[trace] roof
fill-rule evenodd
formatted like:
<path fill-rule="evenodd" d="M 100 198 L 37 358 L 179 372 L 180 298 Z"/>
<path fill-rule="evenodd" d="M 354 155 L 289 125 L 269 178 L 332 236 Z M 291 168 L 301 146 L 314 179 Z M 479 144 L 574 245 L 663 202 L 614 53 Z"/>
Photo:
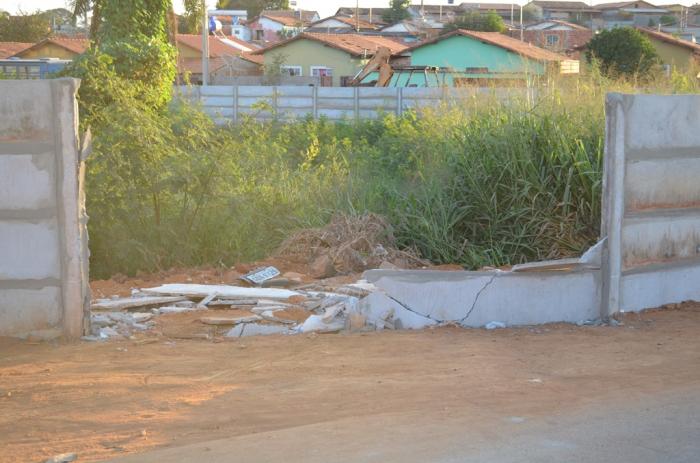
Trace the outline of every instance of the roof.
<path fill-rule="evenodd" d="M 0 42 L 0 59 L 3 59 L 11 57 L 15 55 L 21 51 L 30 47 L 34 44 L 33 43 L 13 42 Z"/>
<path fill-rule="evenodd" d="M 259 65 L 263 65 L 264 63 L 264 58 L 262 55 L 249 53 L 241 53 L 240 58 L 246 61 L 248 61 Z"/>
<path fill-rule="evenodd" d="M 608 3 L 603 3 L 595 5 L 594 8 L 600 10 L 616 9 L 628 7 L 628 6 L 638 4 L 643 4 L 652 9 L 657 9 L 657 7 L 650 3 L 643 0 L 637 0 L 635 1 L 616 2 Z"/>
<path fill-rule="evenodd" d="M 272 49 L 280 47 L 294 41 L 305 39 L 319 42 L 325 45 L 345 52 L 353 56 L 373 55 L 379 47 L 385 47 L 389 48 L 392 54 L 398 54 L 406 49 L 407 45 L 390 38 L 370 35 L 350 34 L 333 34 L 304 32 L 294 37 L 284 41 L 273 44 L 263 49 L 251 53 L 256 54 L 262 54 Z"/>
<path fill-rule="evenodd" d="M 361 19 L 345 16 L 332 16 L 325 18 L 321 19 L 310 24 L 309 27 L 317 27 L 317 25 L 322 23 L 326 21 L 333 20 L 346 24 L 354 28 L 359 25 L 359 29 L 377 29 L 381 26 L 375 23 L 370 23 Z"/>
<path fill-rule="evenodd" d="M 549 10 L 568 11 L 595 11 L 595 7 L 592 7 L 588 4 L 582 1 L 566 1 L 544 0 L 535 0 L 531 2 L 531 3 L 541 8 L 544 8 Z"/>
<path fill-rule="evenodd" d="M 475 9 L 489 11 L 493 10 L 496 11 L 501 10 L 505 10 L 509 11 L 514 8 L 519 10 L 519 6 L 513 6 L 513 4 L 507 3 L 480 3 L 464 2 L 459 5 L 459 9 L 463 11 L 471 10 Z"/>
<path fill-rule="evenodd" d="M 18 51 L 16 54 L 38 49 L 47 44 L 52 44 L 58 46 L 76 54 L 82 54 L 89 48 L 90 44 L 89 40 L 86 38 L 72 38 L 56 36 L 47 38 L 36 43 L 25 49 Z"/>
<path fill-rule="evenodd" d="M 590 29 L 584 26 L 569 22 L 561 20 L 555 20 L 551 19 L 549 20 L 543 20 L 533 23 L 529 24 L 524 28 L 527 30 L 534 26 L 545 23 L 551 23 L 553 28 L 558 25 L 566 26 L 576 30 L 584 30 L 589 31 Z M 547 30 L 546 28 L 541 30 Z"/>
<path fill-rule="evenodd" d="M 229 44 L 227 44 L 215 36 L 209 36 L 209 56 L 213 57 L 237 55 L 248 50 L 253 50 L 257 47 L 234 37 L 226 37 L 226 39 L 240 46 L 236 46 Z M 183 44 L 200 52 L 202 52 L 202 35 L 186 34 L 177 34 L 176 39 L 178 45 Z M 248 48 L 244 51 L 241 47 Z"/>
<path fill-rule="evenodd" d="M 463 36 L 472 38 L 491 45 L 497 46 L 527 58 L 539 61 L 559 61 L 566 60 L 566 57 L 542 48 L 526 43 L 514 38 L 509 37 L 497 32 L 481 32 L 459 29 L 421 43 L 404 50 L 405 51 L 411 51 L 426 45 L 433 44 L 454 36 Z"/>
<path fill-rule="evenodd" d="M 637 29 L 648 36 L 667 43 L 685 48 L 699 55 L 700 55 L 700 45 L 686 40 L 679 39 L 670 34 L 647 28 L 638 27 Z"/>
<path fill-rule="evenodd" d="M 259 16 L 260 18 L 264 17 L 289 27 L 294 27 L 300 24 L 306 25 L 316 20 L 319 14 L 315 11 L 309 10 L 263 10 Z"/>
<path fill-rule="evenodd" d="M 345 7 L 341 7 L 336 11 L 335 16 L 352 16 L 356 14 L 356 13 L 360 16 L 365 16 L 369 15 L 371 10 L 372 15 L 377 17 L 381 19 L 381 16 L 386 12 L 391 11 L 391 8 L 365 8 Z"/>

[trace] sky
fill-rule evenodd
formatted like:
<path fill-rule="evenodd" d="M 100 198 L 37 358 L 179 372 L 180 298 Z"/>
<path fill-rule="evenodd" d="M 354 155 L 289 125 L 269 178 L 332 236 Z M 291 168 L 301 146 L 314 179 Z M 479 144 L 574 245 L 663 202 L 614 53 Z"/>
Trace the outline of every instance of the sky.
<path fill-rule="evenodd" d="M 0 0 L 0 8 L 14 14 L 19 10 L 27 12 L 32 12 L 38 9 L 44 10 L 48 9 L 64 7 L 69 3 L 65 0 Z M 297 0 L 297 8 L 318 11 L 321 17 L 325 17 L 333 15 L 339 6 L 349 6 L 354 7 L 356 4 L 356 0 Z M 359 7 L 385 7 L 389 5 L 389 0 L 359 0 Z M 448 0 L 425 0 L 425 4 L 448 4 Z M 182 12 L 182 0 L 173 0 L 176 12 Z M 207 5 L 213 8 L 217 0 L 207 0 Z M 420 4 L 420 0 L 414 0 L 412 3 Z M 462 0 L 455 0 L 455 4 L 461 3 Z M 490 3 L 487 1 L 482 1 L 482 3 Z M 495 0 L 492 2 L 499 2 Z"/>
<path fill-rule="evenodd" d="M 0 0 L 0 9 L 15 13 L 20 10 L 27 12 L 32 12 L 38 9 L 44 10 L 53 8 L 66 7 L 68 2 L 65 0 Z M 297 0 L 297 7 L 309 10 L 314 10 L 318 11 L 321 17 L 331 16 L 341 6 L 355 6 L 357 0 Z M 389 5 L 389 0 L 359 0 L 359 7 L 385 7 Z M 425 3 L 433 5 L 440 4 L 448 5 L 448 0 L 425 0 Z M 182 12 L 182 0 L 174 0 L 174 5 L 176 12 Z M 207 3 L 212 9 L 217 0 L 207 0 Z M 691 0 L 687 0 L 679 2 L 685 5 L 689 5 L 695 2 Z M 498 3 L 498 0 L 490 1 L 486 0 L 482 0 L 481 3 Z M 514 1 L 515 4 L 523 4 L 528 2 L 525 0 Z M 595 4 L 613 0 L 595 0 Z M 420 4 L 420 0 L 413 0 L 412 3 L 416 4 Z M 454 4 L 459 4 L 462 0 L 455 0 Z M 658 3 L 669 3 L 669 1 L 663 1 L 659 0 Z M 463 0 L 465 1 L 477 1 L 475 0 Z M 591 1 L 583 0 L 589 3 Z M 499 1 L 503 3 L 504 0 Z"/>

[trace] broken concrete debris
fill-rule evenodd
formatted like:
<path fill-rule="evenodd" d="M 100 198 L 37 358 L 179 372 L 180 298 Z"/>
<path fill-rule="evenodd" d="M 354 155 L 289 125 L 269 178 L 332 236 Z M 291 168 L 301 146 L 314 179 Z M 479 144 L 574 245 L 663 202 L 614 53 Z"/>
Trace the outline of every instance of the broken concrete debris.
<path fill-rule="evenodd" d="M 223 285 L 176 284 L 166 284 L 159 287 L 143 289 L 143 292 L 154 295 L 173 296 L 199 297 L 204 298 L 212 294 L 215 294 L 222 298 L 249 298 L 286 299 L 301 294 L 292 290 L 272 288 L 251 288 Z"/>

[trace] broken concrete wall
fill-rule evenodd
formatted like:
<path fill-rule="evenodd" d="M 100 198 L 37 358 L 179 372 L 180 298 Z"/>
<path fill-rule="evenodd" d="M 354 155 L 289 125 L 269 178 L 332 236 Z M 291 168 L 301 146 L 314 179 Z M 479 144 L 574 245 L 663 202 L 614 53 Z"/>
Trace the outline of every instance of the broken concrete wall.
<path fill-rule="evenodd" d="M 575 322 L 607 317 L 621 311 L 636 311 L 689 300 L 700 300 L 700 129 L 700 96 L 610 95 L 607 99 L 607 118 L 603 194 L 602 240 L 579 260 L 571 259 L 518 266 L 507 272 L 368 271 L 364 276 L 380 290 L 365 301 L 363 310 L 370 320 L 391 312 L 406 328 L 417 328 L 443 322 L 456 322 L 465 326 L 482 326 L 494 320 L 504 325 L 523 325 L 562 321 Z"/>
<path fill-rule="evenodd" d="M 83 334 L 88 300 L 87 240 L 80 182 L 81 168 L 77 130 L 78 116 L 75 96 L 79 83 L 74 78 L 36 81 L 0 80 L 0 336 L 25 336 L 32 333 L 41 336 L 66 335 L 73 338 Z"/>
<path fill-rule="evenodd" d="M 661 96 L 610 94 L 607 99 L 606 158 L 605 162 L 602 230 L 608 241 L 603 265 L 604 293 L 602 310 L 604 316 L 620 311 L 636 311 L 665 304 L 700 299 L 700 180 L 700 96 L 688 95 Z"/>

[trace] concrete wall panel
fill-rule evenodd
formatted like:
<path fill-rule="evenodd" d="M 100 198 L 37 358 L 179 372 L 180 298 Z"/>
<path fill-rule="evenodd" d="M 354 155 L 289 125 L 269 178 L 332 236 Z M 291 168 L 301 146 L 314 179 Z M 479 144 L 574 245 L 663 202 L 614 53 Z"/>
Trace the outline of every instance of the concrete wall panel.
<path fill-rule="evenodd" d="M 626 117 L 626 141 L 628 149 L 627 159 L 632 160 L 638 157 L 636 151 L 646 152 L 652 150 L 695 149 L 700 148 L 700 130 L 698 130 L 698 121 L 700 121 L 700 96 L 694 95 L 623 95 Z"/>
<path fill-rule="evenodd" d="M 3 82 L 3 88 L 7 90 L 0 93 L 0 121 L 0 142 L 9 142 L 23 140 L 35 142 L 53 142 L 53 120 L 46 114 L 52 100 L 52 92 L 49 85 L 37 85 L 31 81 L 21 81 L 15 80 Z"/>
<path fill-rule="evenodd" d="M 13 280 L 60 278 L 60 242 L 57 224 L 55 219 L 32 221 L 0 221 L 0 280 Z"/>
<path fill-rule="evenodd" d="M 46 287 L 35 289 L 0 289 L 0 320 L 2 320 L 2 333 L 20 335 L 34 331 L 56 328 L 61 323 L 62 315 L 62 300 L 60 287 Z"/>
<path fill-rule="evenodd" d="M 675 208 L 700 207 L 700 181 L 698 177 L 700 170 L 700 149 L 697 158 L 660 159 L 632 162 L 628 162 L 625 177 L 625 206 L 627 211 L 636 211 L 660 208 Z"/>
<path fill-rule="evenodd" d="M 700 250 L 700 215 L 684 215 L 677 213 L 673 215 L 654 216 L 629 219 L 624 219 L 622 231 L 623 251 L 622 249 L 623 268 L 628 269 L 663 262 L 670 262 L 697 257 Z"/>
<path fill-rule="evenodd" d="M 53 187 L 55 183 L 55 164 L 51 153 L 26 155 L 12 154 L 0 156 L 0 176 L 4 172 L 12 172 L 12 175 L 5 176 L 0 184 L 0 210 L 45 209 L 55 207 L 55 199 L 56 193 Z"/>

